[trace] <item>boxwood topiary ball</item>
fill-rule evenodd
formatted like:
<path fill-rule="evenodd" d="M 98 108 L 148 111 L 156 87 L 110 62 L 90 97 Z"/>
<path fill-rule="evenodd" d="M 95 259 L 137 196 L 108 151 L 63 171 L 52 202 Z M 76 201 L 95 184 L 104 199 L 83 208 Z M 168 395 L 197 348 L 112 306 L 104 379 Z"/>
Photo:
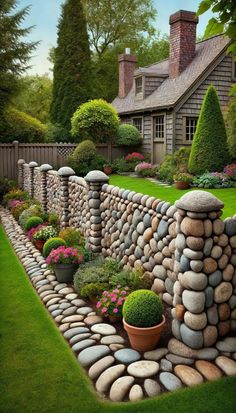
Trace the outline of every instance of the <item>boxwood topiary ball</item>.
<path fill-rule="evenodd" d="M 66 242 L 62 238 L 56 237 L 52 238 L 51 238 L 46 241 L 43 247 L 43 253 L 44 257 L 47 257 L 53 249 L 55 249 L 61 246 L 66 246 Z"/>
<path fill-rule="evenodd" d="M 41 217 L 35 216 L 33 216 L 29 218 L 26 223 L 25 227 L 28 232 L 31 228 L 34 228 L 43 223 L 43 219 Z"/>
<path fill-rule="evenodd" d="M 152 291 L 143 289 L 135 291 L 130 294 L 125 301 L 123 308 L 123 315 L 126 322 L 131 325 L 137 327 L 151 327 L 158 324 L 162 321 L 162 317 L 164 309 L 162 302 L 159 296 Z"/>

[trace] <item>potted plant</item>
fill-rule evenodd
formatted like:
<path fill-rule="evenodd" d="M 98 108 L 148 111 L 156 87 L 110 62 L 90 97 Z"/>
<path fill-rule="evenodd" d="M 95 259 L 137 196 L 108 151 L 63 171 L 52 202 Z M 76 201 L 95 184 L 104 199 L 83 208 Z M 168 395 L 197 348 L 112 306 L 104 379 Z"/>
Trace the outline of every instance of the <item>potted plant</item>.
<path fill-rule="evenodd" d="M 175 174 L 173 177 L 175 183 L 175 187 L 178 189 L 188 189 L 191 182 L 192 182 L 193 178 L 194 177 L 190 174 L 186 172 L 182 172 L 182 173 Z"/>
<path fill-rule="evenodd" d="M 122 311 L 123 305 L 129 292 L 129 288 L 128 287 L 122 288 L 118 287 L 110 291 L 106 291 L 108 290 L 103 291 L 102 295 L 96 306 L 102 316 L 108 317 L 111 322 L 117 322 L 121 320 L 122 318 Z"/>
<path fill-rule="evenodd" d="M 112 163 L 105 163 L 103 166 L 103 170 L 106 175 L 108 175 L 112 174 L 113 170 L 113 166 Z"/>
<path fill-rule="evenodd" d="M 57 231 L 54 227 L 50 226 L 45 226 L 45 227 L 34 233 L 33 238 L 34 243 L 37 249 L 42 252 L 44 244 L 48 239 L 56 236 L 57 235 Z"/>
<path fill-rule="evenodd" d="M 123 307 L 123 321 L 124 327 L 127 332 L 132 348 L 133 348 L 139 351 L 148 351 L 154 349 L 159 341 L 161 333 L 166 323 L 165 317 L 163 314 L 164 309 L 160 297 L 152 291 L 143 289 L 132 292 L 127 298 Z"/>
<path fill-rule="evenodd" d="M 76 248 L 61 246 L 55 249 L 52 249 L 50 253 L 46 259 L 47 264 L 54 269 L 56 277 L 58 282 L 63 283 L 69 283 L 73 281 L 73 276 L 79 264 L 83 262 L 83 257 Z"/>

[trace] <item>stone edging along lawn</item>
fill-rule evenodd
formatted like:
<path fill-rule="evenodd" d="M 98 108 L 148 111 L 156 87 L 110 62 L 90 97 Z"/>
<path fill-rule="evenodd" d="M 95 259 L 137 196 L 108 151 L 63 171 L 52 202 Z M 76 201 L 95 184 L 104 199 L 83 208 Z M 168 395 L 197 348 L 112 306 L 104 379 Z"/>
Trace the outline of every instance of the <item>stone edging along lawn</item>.
<path fill-rule="evenodd" d="M 88 370 L 89 377 L 93 380 L 96 390 L 102 397 L 106 397 L 113 401 L 132 400 L 137 400 L 147 397 L 151 397 L 166 391 L 171 391 L 183 387 L 201 383 L 205 380 L 216 379 L 224 375 L 236 375 L 236 337 L 230 337 L 216 343 L 216 347 L 199 350 L 194 350 L 175 339 L 171 338 L 167 347 L 159 348 L 153 351 L 142 354 L 129 348 L 125 347 L 126 343 L 123 337 L 118 334 L 115 327 L 104 322 L 85 301 L 81 299 L 72 287 L 57 282 L 53 271 L 48 268 L 43 257 L 27 237 L 9 212 L 1 208 L 0 213 L 3 225 L 12 245 L 42 301 L 53 318 L 83 367 Z"/>

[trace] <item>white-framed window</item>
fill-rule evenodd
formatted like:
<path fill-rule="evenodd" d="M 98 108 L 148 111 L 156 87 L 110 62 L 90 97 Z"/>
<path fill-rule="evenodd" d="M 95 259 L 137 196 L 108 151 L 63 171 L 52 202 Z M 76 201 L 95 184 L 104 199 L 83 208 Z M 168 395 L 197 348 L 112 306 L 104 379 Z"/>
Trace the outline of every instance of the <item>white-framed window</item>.
<path fill-rule="evenodd" d="M 138 130 L 141 133 L 139 134 L 143 134 L 143 118 L 141 117 L 136 117 L 132 119 L 133 126 L 135 126 Z"/>
<path fill-rule="evenodd" d="M 196 117 L 186 117 L 185 120 L 185 140 L 189 142 L 191 142 L 193 139 L 196 129 L 198 118 Z"/>
<path fill-rule="evenodd" d="M 163 115 L 153 116 L 153 139 L 156 140 L 164 140 L 165 136 L 165 116 Z"/>
<path fill-rule="evenodd" d="M 139 94 L 143 92 L 143 80 L 141 75 L 140 77 L 136 78 L 135 81 L 135 95 Z"/>

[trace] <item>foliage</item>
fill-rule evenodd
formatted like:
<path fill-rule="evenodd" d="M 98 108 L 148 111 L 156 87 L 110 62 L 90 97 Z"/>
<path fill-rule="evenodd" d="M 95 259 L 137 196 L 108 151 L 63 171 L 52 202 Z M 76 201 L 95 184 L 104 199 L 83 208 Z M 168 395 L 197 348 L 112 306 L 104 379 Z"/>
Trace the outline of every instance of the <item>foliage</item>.
<path fill-rule="evenodd" d="M 165 181 L 169 183 L 172 183 L 173 181 L 173 177 L 178 171 L 176 163 L 174 159 L 174 156 L 168 154 L 164 156 L 164 160 L 159 169 L 159 173 L 158 175 L 160 180 Z"/>
<path fill-rule="evenodd" d="M 38 75 L 21 77 L 19 80 L 19 92 L 13 101 L 14 106 L 20 111 L 24 112 L 33 117 L 39 120 L 45 124 L 49 122 L 49 111 L 51 102 L 52 88 L 52 81 L 47 74 L 40 76 Z"/>
<path fill-rule="evenodd" d="M 186 182 L 191 183 L 194 177 L 192 177 L 194 176 L 188 173 L 178 173 L 173 176 L 174 181 L 179 182 Z"/>
<path fill-rule="evenodd" d="M 140 161 L 144 161 L 145 159 L 144 155 L 138 152 L 132 152 L 134 153 L 128 154 L 125 158 L 125 160 L 128 162 L 136 163 Z"/>
<path fill-rule="evenodd" d="M 83 286 L 80 292 L 81 297 L 90 299 L 90 300 L 95 298 L 96 299 L 101 295 L 103 291 L 109 288 L 109 284 L 107 283 L 102 283 L 96 282 L 98 283 L 90 283 Z"/>
<path fill-rule="evenodd" d="M 156 174 L 157 170 L 155 166 L 153 164 L 145 162 L 140 162 L 142 163 L 137 164 L 135 168 L 135 171 L 139 176 L 144 177 L 154 177 Z"/>
<path fill-rule="evenodd" d="M 77 248 L 79 253 L 83 255 L 84 259 L 85 264 L 86 263 L 92 260 L 93 259 L 93 255 L 92 251 L 88 248 L 87 248 L 84 246 L 80 246 Z"/>
<path fill-rule="evenodd" d="M 14 188 L 9 191 L 9 192 L 5 194 L 3 198 L 4 204 L 4 205 L 8 205 L 8 202 L 12 200 L 20 200 L 27 201 L 29 200 L 29 196 L 28 192 L 15 188 Z"/>
<path fill-rule="evenodd" d="M 86 103 L 78 107 L 78 108 L 73 115 L 71 121 L 71 135 L 79 141 L 85 139 L 89 139 L 96 143 L 105 143 L 110 141 L 114 141 L 116 136 L 119 124 L 119 120 L 116 109 L 112 105 L 101 99 L 95 99 L 91 101 Z"/>
<path fill-rule="evenodd" d="M 96 147 L 93 142 L 89 140 L 85 140 L 80 143 L 75 149 L 71 156 L 68 159 L 68 163 L 73 169 L 77 175 L 82 176 L 86 175 L 90 170 L 103 170 L 103 166 L 105 162 L 105 158 L 102 156 L 96 153 Z"/>
<path fill-rule="evenodd" d="M 236 160 L 236 93 L 232 98 L 228 106 L 225 118 L 227 128 L 228 142 L 230 156 L 232 160 Z"/>
<path fill-rule="evenodd" d="M 11 212 L 15 219 L 18 220 L 20 215 L 21 215 L 22 212 L 28 208 L 29 204 L 27 202 L 23 201 L 18 201 L 18 204 L 11 208 Z"/>
<path fill-rule="evenodd" d="M 69 227 L 59 232 L 59 237 L 65 240 L 67 246 L 73 247 L 78 246 L 84 246 L 85 242 L 84 238 L 80 231 L 78 229 L 71 227 Z"/>
<path fill-rule="evenodd" d="M 71 117 L 77 108 L 82 104 L 91 98 L 91 63 L 89 45 L 85 19 L 82 6 L 80 0 L 67 0 L 61 7 L 61 14 L 58 26 L 58 33 L 57 46 L 55 50 L 55 58 L 53 72 L 54 81 L 53 82 L 53 94 L 51 108 L 51 121 L 64 127 L 69 131 Z"/>
<path fill-rule="evenodd" d="M 224 171 L 224 173 L 230 178 L 228 179 L 235 180 L 236 180 L 236 163 L 232 164 L 230 164 L 225 166 Z"/>
<path fill-rule="evenodd" d="M 48 221 L 49 225 L 50 225 L 56 228 L 59 228 L 60 224 L 60 219 L 58 214 L 54 212 L 50 212 L 52 213 L 49 213 L 48 217 Z"/>
<path fill-rule="evenodd" d="M 47 132 L 45 137 L 45 141 L 49 143 L 57 142 L 58 143 L 65 142 L 69 142 L 69 143 L 73 141 L 73 137 L 72 139 L 70 132 L 67 129 L 62 126 L 58 124 L 55 124 L 49 123 L 47 128 Z"/>
<path fill-rule="evenodd" d="M 128 287 L 122 288 L 118 287 L 110 291 L 105 290 L 96 305 L 96 307 L 101 315 L 106 316 L 113 316 L 122 317 L 122 311 L 123 305 L 129 293 L 129 289 Z"/>
<path fill-rule="evenodd" d="M 33 241 L 34 234 L 47 225 L 45 224 L 41 224 L 36 227 L 31 228 L 28 232 L 27 230 L 27 235 L 31 242 L 32 241 Z"/>
<path fill-rule="evenodd" d="M 12 189 L 16 187 L 16 182 L 7 178 L 0 178 L 0 203 L 1 203 L 5 194 L 7 193 Z"/>
<path fill-rule="evenodd" d="M 114 288 L 115 287 L 119 285 L 120 286 L 124 288 L 124 287 L 128 286 L 131 292 L 132 291 L 140 289 L 149 288 L 150 288 L 152 283 L 152 282 L 149 276 L 143 270 L 141 266 L 139 266 L 132 270 L 130 269 L 126 269 L 120 270 L 115 274 L 110 277 L 109 282 L 110 286 Z"/>
<path fill-rule="evenodd" d="M 116 140 L 115 144 L 122 146 L 136 146 L 141 144 L 142 142 L 142 137 L 140 133 L 136 127 L 132 125 L 128 124 L 122 124 L 118 127 Z"/>
<path fill-rule="evenodd" d="M 113 171 L 119 173 L 128 172 L 132 172 L 134 171 L 134 167 L 132 163 L 128 163 L 125 159 L 124 157 L 117 157 L 113 162 Z"/>
<path fill-rule="evenodd" d="M 40 218 L 42 214 L 42 210 L 40 206 L 38 205 L 32 204 L 34 205 L 31 205 L 20 214 L 19 218 L 19 222 L 20 226 L 24 229 L 26 229 L 26 223 L 30 217 L 35 216 L 39 216 Z"/>
<path fill-rule="evenodd" d="M 1 142 L 11 142 L 14 140 L 21 142 L 29 143 L 36 142 L 44 142 L 47 129 L 45 125 L 44 125 L 38 120 L 29 115 L 14 108 L 9 108 L 5 112 L 6 129 L 2 131 L 0 139 Z"/>
<path fill-rule="evenodd" d="M 34 51 L 37 46 L 38 42 L 27 42 L 26 37 L 31 31 L 32 27 L 27 28 L 23 28 L 22 25 L 29 12 L 30 8 L 26 7 L 20 10 L 17 10 L 17 0 L 1 0 L 0 9 L 0 59 L 1 63 L 0 78 L 0 129 L 2 134 L 4 129 L 8 129 L 5 123 L 4 111 L 10 103 L 12 98 L 16 93 L 18 89 L 18 77 L 28 68 L 27 64 L 32 52 Z"/>
<path fill-rule="evenodd" d="M 40 230 L 35 233 L 33 237 L 33 240 L 39 240 L 46 241 L 50 238 L 56 237 L 57 235 L 57 231 L 54 227 L 50 226 L 45 226 Z M 64 243 L 63 245 L 65 245 Z"/>
<path fill-rule="evenodd" d="M 43 223 L 43 221 L 41 217 L 35 216 L 33 216 L 29 218 L 26 223 L 25 226 L 26 231 L 28 231 L 32 228 L 34 228 Z"/>
<path fill-rule="evenodd" d="M 193 140 L 188 166 L 190 172 L 194 174 L 201 174 L 206 172 L 221 171 L 229 160 L 229 156 L 226 131 L 224 122 L 220 107 L 216 89 L 211 85 L 208 89 L 204 98 L 199 117 L 195 134 Z"/>
<path fill-rule="evenodd" d="M 164 309 L 162 302 L 159 296 L 152 291 L 142 289 L 132 292 L 127 298 L 123 307 L 123 315 L 126 322 L 130 325 L 143 328 L 155 326 L 161 322 Z"/>
<path fill-rule="evenodd" d="M 77 265 L 83 262 L 83 255 L 79 254 L 77 249 L 75 248 L 70 247 L 66 247 L 62 245 L 55 248 L 51 249 L 50 253 L 46 255 L 46 263 L 50 266 L 54 267 L 53 266 L 57 264 L 75 264 Z M 55 238 L 54 239 L 54 245 L 56 245 Z M 49 240 L 45 243 L 47 243 L 51 240 Z"/>
<path fill-rule="evenodd" d="M 114 260 L 108 259 L 104 260 L 103 256 L 98 256 L 92 261 L 84 264 L 80 266 L 76 273 L 74 277 L 74 285 L 76 290 L 80 293 L 81 289 L 86 285 L 90 283 L 108 283 L 110 277 L 118 272 L 117 268 L 120 268 L 120 264 Z"/>
<path fill-rule="evenodd" d="M 57 248 L 62 246 L 65 247 L 66 247 L 66 243 L 62 238 L 58 237 L 55 236 L 58 235 L 54 232 L 52 236 L 48 237 L 43 247 L 43 253 L 44 257 L 48 257 L 52 250 L 56 250 Z M 35 235 L 34 234 L 34 239 L 36 239 Z M 44 231 L 44 229 L 40 230 L 43 231 Z M 49 228 L 48 226 L 47 228 Z M 40 239 L 42 239 L 41 237 Z"/>
<path fill-rule="evenodd" d="M 213 173 L 206 173 L 202 175 L 197 177 L 193 180 L 192 184 L 194 187 L 205 188 L 228 188 L 232 186 L 230 182 L 229 178 L 226 174 L 217 172 Z"/>

